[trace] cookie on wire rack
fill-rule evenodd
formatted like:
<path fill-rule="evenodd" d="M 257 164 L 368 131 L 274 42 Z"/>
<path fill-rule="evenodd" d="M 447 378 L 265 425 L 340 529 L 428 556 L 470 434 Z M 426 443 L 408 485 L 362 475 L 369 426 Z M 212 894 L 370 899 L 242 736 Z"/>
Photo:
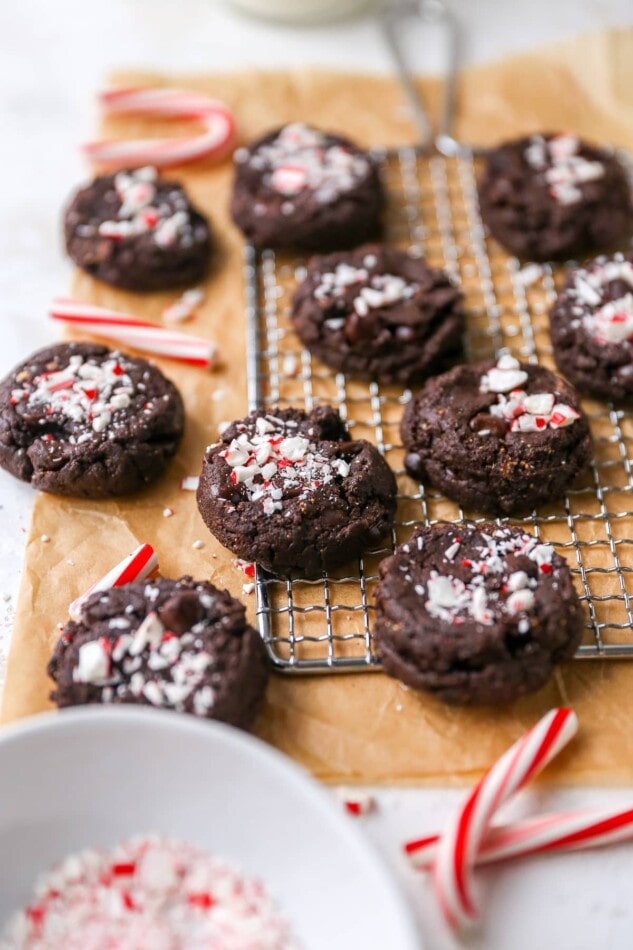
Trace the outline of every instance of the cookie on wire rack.
<path fill-rule="evenodd" d="M 293 123 L 269 133 L 235 152 L 235 179 L 231 203 L 232 218 L 250 243 L 258 247 L 285 248 L 322 252 L 355 246 L 380 235 L 384 196 L 376 165 L 371 156 L 342 136 L 324 132 L 301 123 Z"/>
<path fill-rule="evenodd" d="M 374 547 L 392 527 L 396 506 L 396 480 L 391 470 L 376 448 L 366 440 L 352 440 L 336 409 L 321 405 L 308 413 L 292 408 L 261 410 L 233 423 L 223 432 L 220 442 L 210 446 L 205 454 L 197 495 L 200 514 L 211 532 L 241 559 L 256 562 L 274 573 L 315 577 L 357 557 L 367 548 Z"/>
<path fill-rule="evenodd" d="M 351 377 L 374 379 L 381 383 L 410 384 L 442 371 L 457 359 L 461 353 L 463 327 L 462 294 L 443 270 L 430 267 L 418 256 L 381 244 L 367 244 L 353 251 L 313 257 L 309 262 L 305 279 L 294 293 L 291 318 L 293 327 L 303 344 L 326 365 Z"/>
<path fill-rule="evenodd" d="M 579 390 L 605 399 L 622 400 L 633 398 L 633 261 L 620 253 L 612 257 L 599 257 L 580 268 L 572 269 L 550 312 L 549 317 L 554 356 L 558 367 Z"/>
<path fill-rule="evenodd" d="M 521 258 L 541 261 L 571 257 L 588 252 L 609 250 L 633 233 L 633 198 L 625 169 L 610 151 L 580 140 L 574 134 L 549 134 L 528 136 L 507 142 L 489 151 L 479 186 L 481 214 L 492 235 L 507 249 Z"/>
<path fill-rule="evenodd" d="M 550 371 L 538 365 L 521 363 L 509 355 L 502 355 L 496 363 L 490 361 L 458 366 L 440 376 L 430 379 L 406 407 L 401 424 L 401 433 L 405 451 L 405 467 L 413 478 L 428 481 L 462 506 L 494 515 L 507 515 L 532 509 L 537 505 L 558 499 L 589 464 L 592 454 L 588 422 L 573 389 Z"/>
<path fill-rule="evenodd" d="M 446 702 L 461 705 L 507 703 L 546 684 L 557 663 L 572 657 L 581 639 L 584 625 L 583 611 L 566 561 L 548 544 L 518 528 L 505 525 L 466 522 L 421 528 L 379 566 L 380 580 L 376 594 L 376 617 L 374 632 L 384 671 L 414 688 L 424 690 Z"/>

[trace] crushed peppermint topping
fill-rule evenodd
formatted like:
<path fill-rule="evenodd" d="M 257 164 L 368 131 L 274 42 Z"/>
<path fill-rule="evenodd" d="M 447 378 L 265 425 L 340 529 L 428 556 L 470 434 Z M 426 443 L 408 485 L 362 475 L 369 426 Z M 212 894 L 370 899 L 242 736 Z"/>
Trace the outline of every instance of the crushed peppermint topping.
<path fill-rule="evenodd" d="M 238 557 L 233 562 L 234 567 L 238 570 L 244 573 L 247 578 L 254 579 L 256 574 L 256 566 L 254 562 L 247 561 Z M 255 584 L 253 580 L 249 580 L 242 584 L 242 591 L 243 595 L 248 596 L 254 592 L 255 588 Z"/>
<path fill-rule="evenodd" d="M 282 373 L 286 376 L 291 378 L 297 376 L 300 371 L 300 363 L 296 353 L 286 353 L 283 358 L 282 363 Z"/>
<path fill-rule="evenodd" d="M 117 422 L 117 413 L 130 407 L 136 389 L 127 371 L 129 366 L 121 354 L 114 352 L 106 359 L 101 360 L 77 354 L 71 355 L 67 365 L 61 369 L 52 369 L 30 378 L 24 369 L 14 378 L 18 386 L 12 390 L 11 404 L 20 407 L 19 411 L 44 410 L 51 420 L 68 422 L 83 426 L 88 430 L 79 435 L 71 434 L 67 440 L 73 444 L 88 440 L 95 433 L 102 433 Z"/>
<path fill-rule="evenodd" d="M 499 358 L 497 364 L 486 373 L 481 379 L 480 390 L 484 392 L 506 393 L 517 388 L 527 381 L 528 375 L 521 367 L 519 362 L 510 355 L 505 354 Z"/>
<path fill-rule="evenodd" d="M 579 309 L 577 316 L 585 330 L 594 342 L 600 345 L 617 344 L 633 340 L 633 263 L 618 256 L 614 259 L 597 258 L 590 267 L 576 270 L 573 277 L 573 281 L 567 292 Z M 608 286 L 616 281 L 626 284 L 630 289 L 616 299 L 607 300 Z"/>
<path fill-rule="evenodd" d="M 153 706 L 185 711 L 188 702 L 194 715 L 206 716 L 215 703 L 214 689 L 204 681 L 215 658 L 204 648 L 200 637 L 209 621 L 203 618 L 192 630 L 181 634 L 176 634 L 166 629 L 157 614 L 151 611 L 134 631 L 130 631 L 131 621 L 125 617 L 112 617 L 108 623 L 110 630 L 123 630 L 116 638 L 103 637 L 83 643 L 78 649 L 78 659 L 73 671 L 73 682 L 101 688 L 101 701 L 107 704 L 115 700 L 146 702 Z M 207 608 L 213 606 L 213 598 L 201 592 L 200 601 Z M 204 597 L 209 598 L 209 603 L 205 605 Z"/>
<path fill-rule="evenodd" d="M 233 566 L 244 574 L 247 578 L 255 578 L 256 568 L 255 563 L 239 558 L 238 558 L 233 561 Z"/>
<path fill-rule="evenodd" d="M 562 134 L 547 140 L 542 136 L 532 136 L 524 154 L 527 163 L 534 169 L 541 172 L 545 181 L 549 187 L 549 195 L 561 205 L 570 205 L 579 202 L 582 198 L 581 184 L 604 177 L 605 171 L 603 163 L 595 160 L 591 161 L 579 154 L 580 144 L 576 136 L 566 134 Z"/>
<path fill-rule="evenodd" d="M 314 297 L 326 306 L 332 306 L 343 302 L 350 287 L 356 291 L 350 304 L 359 317 L 367 316 L 370 310 L 389 306 L 411 298 L 419 287 L 415 284 L 410 284 L 397 275 L 380 273 L 371 273 L 371 267 L 376 265 L 376 256 L 366 255 L 364 262 L 365 266 L 358 268 L 345 263 L 339 263 L 333 272 L 325 272 L 320 275 L 320 282 L 314 290 Z M 334 318 L 325 322 L 332 329 L 338 329 L 338 319 Z"/>
<path fill-rule="evenodd" d="M 484 393 L 497 393 L 497 401 L 488 408 L 492 416 L 503 419 L 510 423 L 510 431 L 516 433 L 531 433 L 549 429 L 556 429 L 568 426 L 580 417 L 580 413 L 571 406 L 557 401 L 555 394 L 549 393 L 537 393 L 528 395 L 521 387 L 528 379 L 528 374 L 521 368 L 521 364 L 512 356 L 502 355 L 496 365 L 480 378 L 480 391 Z M 489 433 L 490 429 L 479 429 L 478 433 L 481 437 Z"/>
<path fill-rule="evenodd" d="M 325 456 L 314 442 L 299 433 L 297 422 L 268 415 L 259 417 L 252 424 L 239 423 L 239 433 L 220 454 L 231 468 L 230 476 L 232 484 L 244 486 L 248 499 L 253 502 L 261 502 L 264 513 L 269 515 L 282 510 L 284 497 L 289 493 L 304 499 L 318 488 L 333 482 L 337 477 L 345 479 L 350 472 L 350 463 L 342 458 Z"/>
<path fill-rule="evenodd" d="M 99 235 L 113 240 L 123 240 L 153 231 L 154 240 L 160 247 L 167 247 L 173 244 L 179 237 L 183 236 L 190 240 L 191 222 L 186 197 L 179 191 L 170 192 L 168 203 L 159 197 L 156 185 L 158 174 L 156 169 L 150 166 L 130 171 L 121 171 L 114 176 L 114 189 L 121 203 L 116 220 L 107 220 L 100 223 L 97 229 Z"/>
<path fill-rule="evenodd" d="M 494 534 L 482 533 L 478 559 L 463 558 L 460 565 L 468 571 L 466 580 L 453 574 L 431 570 L 426 585 L 417 583 L 414 588 L 416 594 L 424 599 L 424 607 L 431 616 L 444 622 L 458 626 L 468 617 L 480 624 L 490 626 L 504 615 L 512 617 L 528 614 L 535 606 L 534 590 L 538 585 L 538 578 L 529 577 L 525 570 L 508 570 L 508 558 L 527 557 L 537 565 L 539 576 L 551 574 L 554 548 L 527 534 L 518 534 L 506 528 L 499 528 Z M 462 538 L 454 538 L 444 552 L 444 558 L 449 564 L 454 563 Z M 524 633 L 530 629 L 522 622 L 520 618 L 518 631 Z M 486 578 L 495 577 L 495 583 L 486 585 Z"/>
<path fill-rule="evenodd" d="M 272 190 L 288 199 L 295 198 L 303 192 L 309 192 L 314 199 L 325 204 L 333 201 L 340 195 L 351 190 L 367 175 L 370 166 L 367 158 L 339 144 L 329 144 L 326 134 L 300 123 L 294 123 L 284 127 L 273 141 L 262 145 L 254 152 L 235 156 L 239 162 L 245 162 L 264 173 L 264 181 Z M 292 202 L 287 200 L 284 213 L 290 214 L 294 209 Z"/>
<path fill-rule="evenodd" d="M 173 948 L 214 947 L 232 950 L 297 950 L 298 946 L 286 921 L 259 881 L 242 875 L 233 866 L 186 843 L 156 836 L 134 837 L 110 851 L 90 849 L 69 856 L 58 866 L 40 877 L 30 904 L 13 916 L 0 940 L 0 944 L 8 950 L 56 950 L 62 946 L 72 950 L 89 947 L 148 948 Z"/>

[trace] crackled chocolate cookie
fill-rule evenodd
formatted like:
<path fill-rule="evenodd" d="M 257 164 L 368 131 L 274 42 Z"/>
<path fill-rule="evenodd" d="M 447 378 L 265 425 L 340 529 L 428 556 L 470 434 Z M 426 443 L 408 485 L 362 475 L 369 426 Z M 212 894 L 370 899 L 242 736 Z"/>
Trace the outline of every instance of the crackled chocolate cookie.
<path fill-rule="evenodd" d="M 376 621 L 374 630 L 384 670 L 413 688 L 427 690 L 446 702 L 458 704 L 505 703 L 541 687 L 551 675 L 555 664 L 572 656 L 581 640 L 584 623 L 583 612 L 566 561 L 550 546 L 514 527 L 466 522 L 458 525 L 437 525 L 420 529 L 380 565 L 380 580 L 376 595 Z"/>
<path fill-rule="evenodd" d="M 221 442 L 207 448 L 197 495 L 199 510 L 210 531 L 240 558 L 256 562 L 279 575 L 294 572 L 310 578 L 355 558 L 367 547 L 375 546 L 391 527 L 396 505 L 396 484 L 392 471 L 374 446 L 363 440 L 352 440 L 339 415 L 332 407 L 321 406 L 308 413 L 295 409 L 272 409 L 267 413 L 260 411 L 230 425 L 223 433 Z"/>
<path fill-rule="evenodd" d="M 293 296 L 292 323 L 296 333 L 307 348 L 325 364 L 352 377 L 369 378 L 385 383 L 393 382 L 405 385 L 441 371 L 458 357 L 461 351 L 463 322 L 461 293 L 442 270 L 431 268 L 421 260 L 397 249 L 370 243 L 351 252 L 311 258 L 306 277 Z"/>
<path fill-rule="evenodd" d="M 98 279 L 112 285 L 133 291 L 159 291 L 193 284 L 201 280 L 208 270 L 211 240 L 208 221 L 191 203 L 185 191 L 177 182 L 159 179 L 155 168 L 146 168 L 98 177 L 74 195 L 65 213 L 64 230 L 67 253 L 79 267 Z"/>
<path fill-rule="evenodd" d="M 582 268 L 572 270 L 550 313 L 550 329 L 555 359 L 559 368 L 578 389 L 607 399 L 624 400 L 633 397 L 633 263 L 619 254 L 612 258 L 599 257 Z"/>
<path fill-rule="evenodd" d="M 377 169 L 371 157 L 345 138 L 315 129 L 301 123 L 294 123 L 269 133 L 245 148 L 238 149 L 234 155 L 236 171 L 231 207 L 234 220 L 251 244 L 260 247 L 289 247 L 306 250 L 323 251 L 352 247 L 377 236 L 381 229 L 381 216 L 384 200 Z"/>
<path fill-rule="evenodd" d="M 157 367 L 143 359 L 130 357 L 101 345 L 86 343 L 63 343 L 37 351 L 0 382 L 0 466 L 38 489 L 58 494 L 92 498 L 109 497 L 135 491 L 156 480 L 178 448 L 184 430 L 184 410 L 179 392 Z"/>
<path fill-rule="evenodd" d="M 269 673 L 264 643 L 255 629 L 247 624 L 244 606 L 226 591 L 185 576 L 178 580 L 161 579 L 133 583 L 92 594 L 82 607 L 80 621 L 67 623 L 58 641 L 47 671 L 56 684 L 50 698 L 60 707 L 94 703 L 148 705 L 220 720 L 244 728 L 251 724 L 262 702 Z"/>
<path fill-rule="evenodd" d="M 401 433 L 405 450 L 405 467 L 411 476 L 420 480 L 426 479 L 461 505 L 498 515 L 526 510 L 561 497 L 579 473 L 585 469 L 591 459 L 591 443 L 587 419 L 581 411 L 577 395 L 567 384 L 543 367 L 521 363 L 506 354 L 495 364 L 489 361 L 472 365 L 461 365 L 429 381 L 406 407 L 401 426 Z"/>
<path fill-rule="evenodd" d="M 535 260 L 545 260 L 572 256 L 593 250 L 607 250 L 633 233 L 633 204 L 630 185 L 624 169 L 615 156 L 608 151 L 582 141 L 570 134 L 546 134 L 527 137 L 505 143 L 489 152 L 479 190 L 482 217 L 494 237 L 509 250 L 520 257 Z"/>

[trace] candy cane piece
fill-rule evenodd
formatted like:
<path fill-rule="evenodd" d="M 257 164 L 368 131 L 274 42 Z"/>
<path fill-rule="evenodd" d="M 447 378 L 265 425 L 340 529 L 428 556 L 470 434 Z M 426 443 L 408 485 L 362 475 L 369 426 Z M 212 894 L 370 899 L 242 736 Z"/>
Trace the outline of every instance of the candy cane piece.
<path fill-rule="evenodd" d="M 600 847 L 633 839 L 633 808 L 619 811 L 609 811 L 599 810 L 549 814 L 508 825 L 491 827 L 475 859 L 477 864 L 488 864 L 514 858 L 558 851 L 573 851 Z M 422 870 L 430 868 L 434 864 L 441 835 L 436 834 L 405 843 L 404 850 L 416 868 Z"/>
<path fill-rule="evenodd" d="M 151 323 L 126 314 L 64 298 L 55 298 L 49 309 L 49 316 L 64 323 L 80 327 L 90 334 L 134 348 L 144 352 L 163 356 L 193 365 L 214 368 L 218 361 L 218 352 L 216 344 L 210 341 Z"/>
<path fill-rule="evenodd" d="M 444 916 L 453 928 L 458 929 L 477 918 L 477 909 L 472 897 L 472 873 L 479 850 L 488 830 L 493 815 L 502 804 L 544 768 L 576 733 L 578 725 L 574 712 L 569 709 L 554 709 L 548 713 L 498 760 L 470 794 L 454 822 L 439 844 L 433 869 L 435 888 Z"/>
<path fill-rule="evenodd" d="M 186 476 L 181 479 L 179 484 L 179 488 L 184 491 L 197 491 L 200 482 L 199 476 Z"/>
<path fill-rule="evenodd" d="M 376 800 L 371 794 L 358 790 L 352 790 L 348 788 L 337 789 L 337 795 L 346 812 L 353 817 L 361 817 L 370 813 L 376 809 Z"/>
<path fill-rule="evenodd" d="M 91 162 L 108 167 L 138 167 L 148 164 L 163 167 L 186 164 L 209 158 L 219 161 L 230 153 L 236 139 L 236 129 L 233 115 L 223 103 L 204 95 L 184 90 L 168 88 L 151 89 L 137 88 L 105 90 L 99 96 L 100 103 L 106 114 L 125 114 L 174 119 L 188 119 L 198 121 L 204 128 L 204 133 L 194 136 L 153 139 L 96 141 L 83 144 L 82 151 Z"/>
<path fill-rule="evenodd" d="M 124 559 L 103 577 L 97 581 L 81 595 L 70 604 L 68 612 L 71 619 L 78 622 L 81 616 L 81 610 L 86 601 L 92 593 L 118 587 L 136 580 L 144 580 L 154 575 L 158 569 L 158 558 L 152 546 L 145 543 L 139 546 L 133 553 Z"/>

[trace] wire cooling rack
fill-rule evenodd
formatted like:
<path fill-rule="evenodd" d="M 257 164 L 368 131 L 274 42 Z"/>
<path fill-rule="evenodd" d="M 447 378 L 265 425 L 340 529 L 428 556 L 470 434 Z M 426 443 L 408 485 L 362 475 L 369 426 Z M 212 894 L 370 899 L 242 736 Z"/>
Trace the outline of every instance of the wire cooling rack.
<path fill-rule="evenodd" d="M 419 525 L 484 519 L 476 512 L 465 510 L 430 488 L 414 482 L 405 474 L 399 435 L 400 417 L 411 392 L 397 388 L 353 381 L 328 369 L 301 347 L 289 321 L 291 294 L 304 273 L 304 261 L 268 250 L 259 253 L 247 247 L 244 268 L 247 302 L 249 400 L 251 409 L 290 405 L 310 409 L 323 402 L 336 406 L 354 437 L 372 440 L 398 477 L 398 508 L 392 536 L 351 565 L 312 581 L 276 577 L 257 567 L 256 576 L 257 617 L 261 633 L 276 669 L 288 672 L 324 672 L 378 669 L 379 665 L 372 640 L 373 596 L 380 562 Z M 522 359 L 554 367 L 546 318 L 563 271 L 548 264 L 523 266 L 487 236 L 480 216 L 476 183 L 479 154 L 466 148 L 450 157 L 412 147 L 376 153 L 388 200 L 386 240 L 425 257 L 431 265 L 443 267 L 463 288 L 467 312 L 466 357 L 475 361 L 507 351 Z M 632 471 L 633 411 L 588 399 L 583 404 L 591 423 L 595 457 L 589 473 L 570 490 L 564 500 L 509 521 L 554 544 L 571 566 L 587 615 L 587 631 L 576 657 L 633 657 L 633 475 Z M 630 157 L 619 155 L 632 173 Z"/>

